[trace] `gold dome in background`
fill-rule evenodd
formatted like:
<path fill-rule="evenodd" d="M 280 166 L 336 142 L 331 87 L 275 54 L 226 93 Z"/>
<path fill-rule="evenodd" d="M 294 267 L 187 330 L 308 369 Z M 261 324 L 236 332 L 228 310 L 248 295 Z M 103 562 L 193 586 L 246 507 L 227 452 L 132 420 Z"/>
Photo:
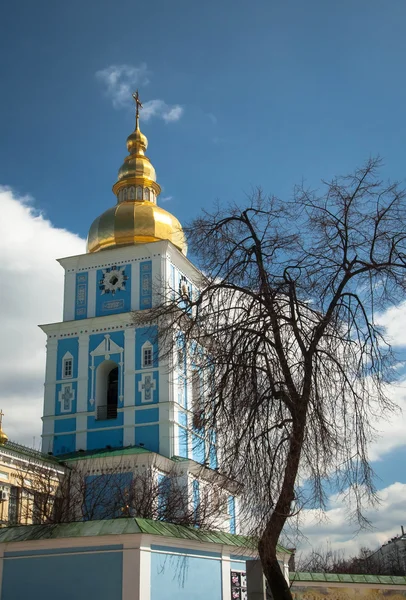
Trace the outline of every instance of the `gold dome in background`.
<path fill-rule="evenodd" d="M 4 445 L 8 440 L 8 437 L 4 432 L 2 428 L 2 422 L 4 414 L 2 410 L 0 412 L 0 445 Z"/>
<path fill-rule="evenodd" d="M 119 171 L 117 181 L 112 188 L 117 197 L 117 204 L 106 211 L 94 221 L 90 228 L 87 243 L 87 249 L 89 253 L 117 247 L 165 240 L 169 240 L 186 255 L 187 245 L 183 231 L 179 222 L 172 214 L 156 205 L 156 200 L 162 190 L 156 180 L 155 169 L 145 154 L 148 144 L 147 137 L 139 130 L 139 110 L 142 106 L 139 100 L 137 91 L 133 96 L 136 103 L 136 124 L 134 132 L 127 138 L 127 148 L 129 153 Z"/>

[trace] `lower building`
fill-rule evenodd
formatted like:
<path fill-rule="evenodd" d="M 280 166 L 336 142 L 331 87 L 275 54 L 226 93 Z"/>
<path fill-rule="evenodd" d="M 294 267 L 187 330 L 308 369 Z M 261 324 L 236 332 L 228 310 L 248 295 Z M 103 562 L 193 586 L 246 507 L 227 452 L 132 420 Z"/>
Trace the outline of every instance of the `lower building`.
<path fill-rule="evenodd" d="M 0 531 L 0 580 L 1 600 L 19 600 L 25 598 L 40 600 L 56 596 L 60 600 L 86 600 L 93 598 L 104 600 L 220 600 L 246 599 L 245 570 L 246 561 L 257 558 L 250 538 L 222 532 L 212 532 L 139 518 L 121 518 L 109 520 L 53 525 L 36 525 L 10 528 Z M 287 566 L 288 554 L 281 548 L 279 552 L 280 561 Z"/>

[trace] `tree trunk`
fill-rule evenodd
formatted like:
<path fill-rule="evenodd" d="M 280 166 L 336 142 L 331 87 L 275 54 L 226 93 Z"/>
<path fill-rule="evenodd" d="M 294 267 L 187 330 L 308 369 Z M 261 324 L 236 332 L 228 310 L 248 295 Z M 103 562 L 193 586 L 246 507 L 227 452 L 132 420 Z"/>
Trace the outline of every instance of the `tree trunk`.
<path fill-rule="evenodd" d="M 266 535 L 264 534 L 259 543 L 259 553 L 264 574 L 271 592 L 273 600 L 292 600 L 292 596 L 289 583 L 286 580 L 280 566 L 272 546 L 266 539 Z"/>

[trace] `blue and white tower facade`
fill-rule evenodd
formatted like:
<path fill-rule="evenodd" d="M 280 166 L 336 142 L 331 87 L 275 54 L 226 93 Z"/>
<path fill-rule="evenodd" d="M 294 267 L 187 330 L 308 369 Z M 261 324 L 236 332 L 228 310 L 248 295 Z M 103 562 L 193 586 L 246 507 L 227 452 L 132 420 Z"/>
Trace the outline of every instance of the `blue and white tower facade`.
<path fill-rule="evenodd" d="M 186 257 L 187 246 L 181 225 L 175 217 L 157 205 L 160 189 L 153 166 L 146 155 L 147 139 L 140 131 L 138 110 L 139 104 L 137 96 L 136 128 L 127 139 L 128 152 L 113 189 L 118 202 L 94 221 L 89 232 L 86 254 L 60 259 L 65 275 L 63 318 L 61 322 L 41 326 L 47 337 L 47 354 L 43 422 L 43 451 L 59 455 L 82 451 L 137 446 L 169 458 L 177 456 L 203 463 L 213 469 L 217 467 L 216 447 L 208 449 L 203 434 L 193 427 L 192 390 L 188 388 L 188 358 L 185 349 L 175 353 L 184 357 L 184 361 L 160 359 L 156 324 L 134 327 L 134 312 L 152 309 L 166 292 L 177 290 L 193 294 L 198 290 L 201 274 Z"/>

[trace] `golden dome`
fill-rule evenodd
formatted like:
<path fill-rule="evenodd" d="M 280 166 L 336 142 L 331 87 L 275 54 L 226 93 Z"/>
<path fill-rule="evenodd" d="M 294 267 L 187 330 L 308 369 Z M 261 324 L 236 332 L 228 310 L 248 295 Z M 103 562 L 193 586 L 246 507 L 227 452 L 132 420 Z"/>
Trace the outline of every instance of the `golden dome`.
<path fill-rule="evenodd" d="M 186 255 L 187 249 L 186 241 L 180 222 L 171 214 L 157 205 L 156 200 L 162 190 L 156 180 L 155 169 L 145 154 L 148 144 L 147 137 L 139 130 L 139 108 L 143 106 L 139 103 L 138 92 L 132 95 L 136 102 L 136 124 L 134 132 L 127 137 L 127 148 L 129 152 L 118 172 L 118 179 L 112 188 L 117 197 L 117 204 L 106 211 L 94 221 L 90 228 L 87 243 L 87 249 L 89 253 L 120 246 L 131 245 L 166 240 L 170 241 Z"/>
<path fill-rule="evenodd" d="M 123 246 L 153 242 L 161 240 L 169 240 L 186 255 L 187 247 L 185 237 L 179 221 L 171 214 L 150 201 L 123 201 L 106 211 L 94 221 L 90 228 L 87 244 L 88 252 L 94 252 L 119 246 Z"/>
<path fill-rule="evenodd" d="M 2 410 L 0 412 L 0 445 L 4 445 L 8 440 L 8 437 L 4 432 L 2 428 L 2 421 L 4 414 Z"/>

